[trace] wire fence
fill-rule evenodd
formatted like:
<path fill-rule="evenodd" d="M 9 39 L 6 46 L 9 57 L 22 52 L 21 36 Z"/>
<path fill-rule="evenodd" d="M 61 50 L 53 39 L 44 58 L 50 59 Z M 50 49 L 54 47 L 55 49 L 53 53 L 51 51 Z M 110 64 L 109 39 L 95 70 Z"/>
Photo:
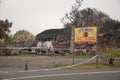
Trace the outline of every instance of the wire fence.
<path fill-rule="evenodd" d="M 96 58 L 99 56 L 99 62 L 102 62 L 109 61 L 110 58 L 106 58 L 103 56 L 102 56 L 94 54 L 93 57 L 89 58 L 85 59 L 87 58 L 75 58 L 74 56 L 74 64 L 72 63 L 73 59 L 73 57 L 69 58 L 65 57 L 64 58 L 54 57 L 57 56 L 54 52 L 54 55 L 55 56 L 48 56 L 48 54 L 49 51 L 53 51 L 53 50 L 47 49 L 49 48 L 32 47 L 0 47 L 0 51 L 3 50 L 7 51 L 8 50 L 12 50 L 12 56 L 5 56 L 7 57 L 0 56 L 0 73 L 4 73 L 17 72 L 25 72 L 38 71 L 55 70 L 69 68 L 73 68 L 73 70 L 76 66 L 81 65 L 87 63 L 96 63 Z M 67 51 L 70 55 L 70 49 L 68 48 L 55 48 L 54 47 L 54 51 L 62 51 L 65 53 L 67 53 Z M 75 54 L 77 54 L 77 53 L 75 53 L 78 50 L 78 52 L 79 53 L 78 56 L 81 56 L 81 51 L 82 51 L 86 50 L 87 53 L 88 54 L 87 50 L 88 52 L 89 51 L 92 49 L 76 49 L 75 51 L 74 49 L 74 55 Z M 28 57 L 21 56 L 23 57 L 19 56 L 13 56 L 14 53 L 19 53 L 20 55 L 23 54 L 34 54 L 37 56 L 26 56 Z M 43 55 L 41 54 L 44 53 L 44 52 L 40 53 L 40 52 L 41 51 L 45 51 L 45 53 L 46 55 L 47 53 L 47 56 L 38 56 L 38 53 L 40 54 L 39 55 Z M 120 58 L 115 58 L 115 61 L 120 61 Z M 25 52 L 28 51 L 28 53 Z M 95 50 L 94 48 L 93 50 Z M 35 52 L 37 51 L 37 53 Z M 39 51 L 38 50 L 41 50 Z"/>

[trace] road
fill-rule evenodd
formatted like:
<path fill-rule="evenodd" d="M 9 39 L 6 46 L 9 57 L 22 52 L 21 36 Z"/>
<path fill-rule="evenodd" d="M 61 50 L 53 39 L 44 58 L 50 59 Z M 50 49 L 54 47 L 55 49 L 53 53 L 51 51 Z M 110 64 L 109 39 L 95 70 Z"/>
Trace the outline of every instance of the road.
<path fill-rule="evenodd" d="M 113 69 L 94 69 L 84 70 L 80 70 L 66 69 L 68 70 L 64 69 L 62 70 L 46 71 L 31 72 L 15 73 L 8 73 L 4 74 L 6 73 L 1 73 L 0 75 L 0 79 L 3 80 L 120 80 L 120 68 L 115 69 L 115 68 Z"/>

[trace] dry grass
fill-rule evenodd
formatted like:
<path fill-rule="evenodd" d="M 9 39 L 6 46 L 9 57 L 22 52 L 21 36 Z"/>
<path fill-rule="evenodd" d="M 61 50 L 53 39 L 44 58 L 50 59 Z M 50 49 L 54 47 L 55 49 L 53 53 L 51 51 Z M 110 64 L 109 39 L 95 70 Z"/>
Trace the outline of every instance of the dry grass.
<path fill-rule="evenodd" d="M 120 61 L 116 61 L 116 63 L 115 61 L 113 65 L 112 63 L 112 65 L 107 62 L 100 62 L 98 66 L 98 68 L 120 68 Z M 83 64 L 75 67 L 78 69 L 91 69 L 96 68 L 96 63 L 87 63 Z"/>

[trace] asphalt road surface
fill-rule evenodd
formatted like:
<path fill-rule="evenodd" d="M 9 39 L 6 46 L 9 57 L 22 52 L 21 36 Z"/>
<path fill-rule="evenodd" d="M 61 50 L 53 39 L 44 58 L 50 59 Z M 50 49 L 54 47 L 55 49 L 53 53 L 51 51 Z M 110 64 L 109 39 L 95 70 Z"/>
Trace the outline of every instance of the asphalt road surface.
<path fill-rule="evenodd" d="M 64 70 L 66 69 L 60 70 L 46 71 L 30 72 L 13 73 L 0 73 L 0 80 L 120 80 L 120 69 L 118 68 L 114 69 L 116 68 L 112 69 L 98 69 L 82 70 L 76 70 L 70 69 Z"/>

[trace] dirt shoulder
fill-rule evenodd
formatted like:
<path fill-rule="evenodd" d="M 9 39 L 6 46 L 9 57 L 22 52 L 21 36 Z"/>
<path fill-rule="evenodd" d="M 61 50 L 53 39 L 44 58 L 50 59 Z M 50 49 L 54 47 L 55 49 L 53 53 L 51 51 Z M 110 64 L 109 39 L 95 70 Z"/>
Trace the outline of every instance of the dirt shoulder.
<path fill-rule="evenodd" d="M 15 56 L 9 56 L 1 57 L 0 55 L 0 71 L 11 71 L 20 70 L 24 70 L 25 68 L 26 63 L 27 65 L 29 70 L 38 69 L 48 68 L 48 66 L 55 65 L 59 65 L 57 64 L 62 65 L 67 65 L 72 64 L 72 59 L 70 58 L 58 58 L 51 56 L 39 56 L 29 57 Z M 76 64 L 77 63 L 83 60 L 81 59 L 75 59 Z"/>

